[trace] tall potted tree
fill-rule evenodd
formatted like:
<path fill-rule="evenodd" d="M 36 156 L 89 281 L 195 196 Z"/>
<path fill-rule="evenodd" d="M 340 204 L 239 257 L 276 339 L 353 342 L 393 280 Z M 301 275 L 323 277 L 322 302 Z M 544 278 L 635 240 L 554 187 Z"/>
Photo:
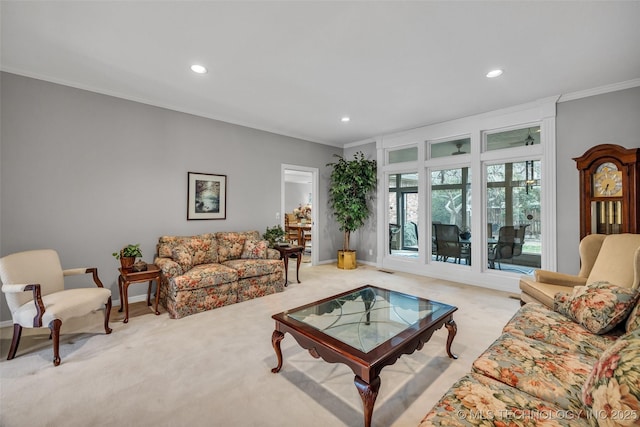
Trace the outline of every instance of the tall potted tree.
<path fill-rule="evenodd" d="M 340 225 L 340 230 L 344 232 L 343 249 L 338 251 L 338 268 L 347 269 L 356 269 L 356 252 L 349 249 L 350 239 L 350 233 L 360 228 L 370 216 L 369 202 L 376 185 L 376 175 L 377 165 L 375 160 L 367 160 L 362 152 L 356 152 L 353 160 L 345 160 L 342 156 L 336 155 L 339 161 L 326 164 L 333 168 L 330 178 L 329 195 L 329 203 L 334 213 L 336 220 Z"/>

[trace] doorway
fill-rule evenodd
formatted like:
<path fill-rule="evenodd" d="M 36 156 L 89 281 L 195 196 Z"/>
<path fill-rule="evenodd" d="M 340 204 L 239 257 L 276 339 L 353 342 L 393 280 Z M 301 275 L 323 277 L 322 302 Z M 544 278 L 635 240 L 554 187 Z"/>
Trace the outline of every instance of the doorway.
<path fill-rule="evenodd" d="M 285 217 L 286 213 L 303 212 L 307 214 L 299 219 L 310 224 L 311 228 L 310 232 L 311 236 L 311 240 L 306 242 L 298 242 L 305 247 L 305 259 L 312 265 L 317 265 L 319 261 L 319 254 L 318 230 L 320 226 L 320 219 L 318 213 L 318 176 L 319 172 L 317 168 L 293 165 L 281 164 L 281 224 L 284 228 Z"/>

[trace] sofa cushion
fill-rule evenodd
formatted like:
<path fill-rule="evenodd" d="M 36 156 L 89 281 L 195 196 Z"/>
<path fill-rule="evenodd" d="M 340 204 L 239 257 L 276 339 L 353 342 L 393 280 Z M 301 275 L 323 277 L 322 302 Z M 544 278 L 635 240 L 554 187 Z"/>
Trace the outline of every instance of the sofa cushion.
<path fill-rule="evenodd" d="M 640 424 L 640 365 L 638 361 L 640 357 L 640 330 L 635 330 L 619 339 L 607 349 L 596 363 L 582 390 L 582 399 L 591 419 L 596 420 L 599 426 L 631 426 Z"/>
<path fill-rule="evenodd" d="M 191 239 L 191 240 L 185 244 L 190 248 L 193 261 L 193 265 L 209 264 L 218 262 L 218 254 L 217 241 L 211 237 L 207 238 L 201 237 Z"/>
<path fill-rule="evenodd" d="M 536 398 L 524 392 L 488 377 L 472 373 L 463 377 L 456 382 L 425 417 L 418 427 L 451 426 L 461 427 L 482 426 L 507 426 L 511 427 L 520 426 L 540 426 L 551 427 L 558 426 L 585 427 L 590 425 L 587 420 L 572 412 L 567 412 L 550 402 Z"/>
<path fill-rule="evenodd" d="M 526 337 L 561 347 L 570 351 L 583 353 L 597 358 L 621 333 L 617 331 L 601 335 L 595 335 L 576 322 L 538 303 L 529 303 L 521 307 L 518 311 L 504 327 L 503 332 L 513 335 Z"/>
<path fill-rule="evenodd" d="M 237 281 L 238 275 L 236 271 L 228 267 L 221 264 L 213 263 L 215 264 L 203 264 L 195 266 L 181 275 L 173 278 L 171 281 L 175 287 L 174 291 L 179 291 L 202 288 Z"/>
<path fill-rule="evenodd" d="M 216 235 L 218 246 L 218 261 L 222 263 L 228 260 L 239 259 L 241 256 L 247 237 L 245 233 L 231 232 L 218 232 Z"/>
<path fill-rule="evenodd" d="M 226 261 L 222 264 L 232 269 L 237 272 L 238 279 L 267 275 L 275 273 L 279 270 L 284 271 L 283 262 L 280 260 L 262 259 L 258 260 L 252 259 L 236 259 L 234 260 Z"/>
<path fill-rule="evenodd" d="M 473 371 L 495 379 L 541 399 L 552 402 L 563 409 L 579 413 L 583 408 L 581 397 L 581 390 L 596 360 L 595 357 L 573 352 L 551 344 L 509 334 L 503 334 L 473 363 Z"/>
<path fill-rule="evenodd" d="M 257 240 L 245 240 L 244 246 L 240 258 L 245 259 L 267 259 L 267 250 L 269 246 L 269 242 L 265 240 L 255 241 Z"/>
<path fill-rule="evenodd" d="M 636 302 L 638 297 L 637 290 L 621 287 L 604 281 L 601 281 L 575 287 L 571 295 L 560 293 L 554 297 L 554 310 L 574 320 L 595 334 L 602 334 L 609 331 L 626 319 Z"/>
<path fill-rule="evenodd" d="M 191 252 L 186 246 L 182 245 L 178 245 L 173 248 L 171 254 L 171 258 L 181 267 L 183 272 L 185 272 L 191 269 L 193 265 L 192 259 Z"/>
<path fill-rule="evenodd" d="M 183 243 L 185 239 L 190 239 L 192 236 L 161 236 L 158 243 L 157 247 L 158 257 L 165 258 L 171 258 L 172 254 L 172 249 L 176 246 Z"/>
<path fill-rule="evenodd" d="M 522 292 L 521 299 L 525 302 L 530 302 L 532 301 L 539 302 L 548 307 L 553 308 L 554 296 L 559 292 L 564 292 L 571 291 L 572 287 L 562 285 L 539 282 L 532 277 L 520 277 L 519 286 Z"/>
<path fill-rule="evenodd" d="M 158 251 L 158 257 L 172 258 L 172 252 L 174 247 L 181 245 L 189 249 L 192 259 L 192 265 L 197 265 L 218 262 L 218 255 L 217 242 L 213 234 L 208 233 L 196 236 L 162 236 L 159 238 Z"/>

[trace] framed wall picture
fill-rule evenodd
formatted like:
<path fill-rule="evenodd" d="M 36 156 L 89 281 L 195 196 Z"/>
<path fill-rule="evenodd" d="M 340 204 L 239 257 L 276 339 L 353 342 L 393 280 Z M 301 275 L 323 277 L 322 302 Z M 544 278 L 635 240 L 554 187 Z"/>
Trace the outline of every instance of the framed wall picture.
<path fill-rule="evenodd" d="M 226 175 L 207 174 L 201 173 L 188 172 L 188 207 L 187 220 L 194 220 L 226 219 Z"/>

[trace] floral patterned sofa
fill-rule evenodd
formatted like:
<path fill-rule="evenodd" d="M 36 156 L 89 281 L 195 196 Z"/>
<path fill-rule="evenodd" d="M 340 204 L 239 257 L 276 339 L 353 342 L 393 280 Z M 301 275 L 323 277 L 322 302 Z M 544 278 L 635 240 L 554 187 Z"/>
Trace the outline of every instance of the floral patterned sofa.
<path fill-rule="evenodd" d="M 420 427 L 437 426 L 505 426 L 640 426 L 640 308 L 637 291 L 613 285 L 607 282 L 595 282 L 574 288 L 573 293 L 558 293 L 555 297 L 553 310 L 538 303 L 525 303 L 503 329 L 503 334 L 473 363 L 471 372 L 457 381 L 446 393 L 421 422 Z"/>
<path fill-rule="evenodd" d="M 178 318 L 219 307 L 244 301 L 284 290 L 285 280 L 284 264 L 277 250 L 269 248 L 267 240 L 262 240 L 259 231 L 225 232 L 210 233 L 194 236 L 163 236 L 159 238 L 155 263 L 161 268 L 163 275 L 160 288 L 160 302 L 167 310 L 172 318 Z"/>

